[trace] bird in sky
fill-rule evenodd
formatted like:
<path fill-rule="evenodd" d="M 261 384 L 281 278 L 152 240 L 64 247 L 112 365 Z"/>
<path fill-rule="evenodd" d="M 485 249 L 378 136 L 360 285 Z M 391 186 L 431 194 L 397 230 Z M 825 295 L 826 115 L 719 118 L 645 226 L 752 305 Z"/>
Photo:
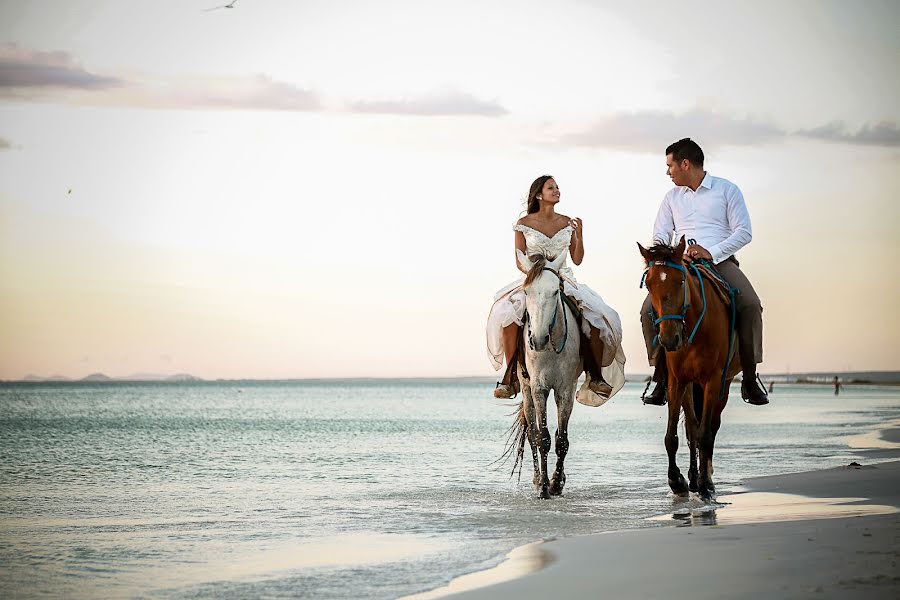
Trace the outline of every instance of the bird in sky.
<path fill-rule="evenodd" d="M 218 6 L 206 9 L 205 8 L 205 12 L 221 9 L 232 9 L 238 0 L 232 0 L 231 2 L 225 5 Z"/>

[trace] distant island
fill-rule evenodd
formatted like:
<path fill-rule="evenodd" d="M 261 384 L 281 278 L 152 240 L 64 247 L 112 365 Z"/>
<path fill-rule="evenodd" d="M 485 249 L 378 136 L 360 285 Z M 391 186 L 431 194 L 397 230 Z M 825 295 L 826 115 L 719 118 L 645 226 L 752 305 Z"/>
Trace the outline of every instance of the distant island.
<path fill-rule="evenodd" d="M 172 375 L 168 375 L 148 373 L 138 373 L 122 377 L 111 377 L 103 373 L 94 373 L 79 379 L 70 378 L 59 375 L 52 375 L 48 377 L 43 377 L 31 374 L 27 375 L 19 381 L 24 382 L 36 382 L 43 383 L 52 382 L 91 383 L 114 382 L 180 382 L 203 381 L 203 379 L 186 373 L 181 373 Z"/>

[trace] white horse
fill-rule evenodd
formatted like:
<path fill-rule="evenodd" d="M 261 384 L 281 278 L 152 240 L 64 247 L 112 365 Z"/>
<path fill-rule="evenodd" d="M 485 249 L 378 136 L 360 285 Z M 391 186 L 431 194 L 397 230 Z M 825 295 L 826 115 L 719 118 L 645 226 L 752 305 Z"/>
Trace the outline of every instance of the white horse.
<path fill-rule="evenodd" d="M 580 351 L 581 339 L 578 322 L 563 298 L 562 282 L 559 270 L 565 260 L 564 252 L 549 262 L 542 255 L 528 256 L 517 250 L 518 260 L 527 274 L 524 286 L 526 294 L 526 317 L 522 332 L 524 344 L 526 375 L 519 366 L 519 379 L 523 396 L 514 428 L 513 443 L 518 445 L 515 464 L 521 465 L 526 434 L 531 448 L 534 465 L 534 484 L 543 498 L 561 494 L 565 483 L 564 460 L 569 446 L 567 429 L 574 402 L 577 381 L 583 369 Z M 547 424 L 547 401 L 551 389 L 557 405 L 558 425 L 555 441 L 557 462 L 551 481 L 548 477 L 547 456 L 552 444 Z"/>

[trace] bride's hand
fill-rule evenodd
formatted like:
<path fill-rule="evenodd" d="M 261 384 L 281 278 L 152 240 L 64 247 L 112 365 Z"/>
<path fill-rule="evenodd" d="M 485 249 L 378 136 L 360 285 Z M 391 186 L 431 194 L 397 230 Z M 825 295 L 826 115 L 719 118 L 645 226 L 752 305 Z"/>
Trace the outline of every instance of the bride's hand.
<path fill-rule="evenodd" d="M 573 228 L 573 233 L 576 237 L 581 238 L 583 231 L 583 226 L 581 218 L 574 218 L 569 221 L 569 225 Z"/>

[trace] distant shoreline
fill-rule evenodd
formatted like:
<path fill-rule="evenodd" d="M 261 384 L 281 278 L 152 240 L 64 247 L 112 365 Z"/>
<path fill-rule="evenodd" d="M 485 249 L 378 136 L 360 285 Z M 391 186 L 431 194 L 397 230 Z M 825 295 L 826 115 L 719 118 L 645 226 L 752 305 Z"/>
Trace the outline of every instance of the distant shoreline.
<path fill-rule="evenodd" d="M 30 376 L 26 378 L 13 380 L 0 380 L 0 384 L 112 384 L 135 383 L 170 384 L 201 383 L 304 383 L 339 384 L 384 383 L 480 384 L 493 385 L 498 379 L 494 376 L 424 377 L 356 377 L 334 378 L 265 378 L 205 379 L 187 374 L 181 374 L 169 376 L 159 375 L 144 377 L 110 377 L 99 373 L 82 379 L 70 379 L 57 377 L 45 378 Z M 774 383 L 778 386 L 787 385 L 816 385 L 829 386 L 833 385 L 833 377 L 837 376 L 843 386 L 900 386 L 900 371 L 873 371 L 869 372 L 802 373 L 794 374 L 760 374 L 765 384 Z M 626 376 L 626 383 L 646 383 L 651 374 L 634 373 Z"/>

